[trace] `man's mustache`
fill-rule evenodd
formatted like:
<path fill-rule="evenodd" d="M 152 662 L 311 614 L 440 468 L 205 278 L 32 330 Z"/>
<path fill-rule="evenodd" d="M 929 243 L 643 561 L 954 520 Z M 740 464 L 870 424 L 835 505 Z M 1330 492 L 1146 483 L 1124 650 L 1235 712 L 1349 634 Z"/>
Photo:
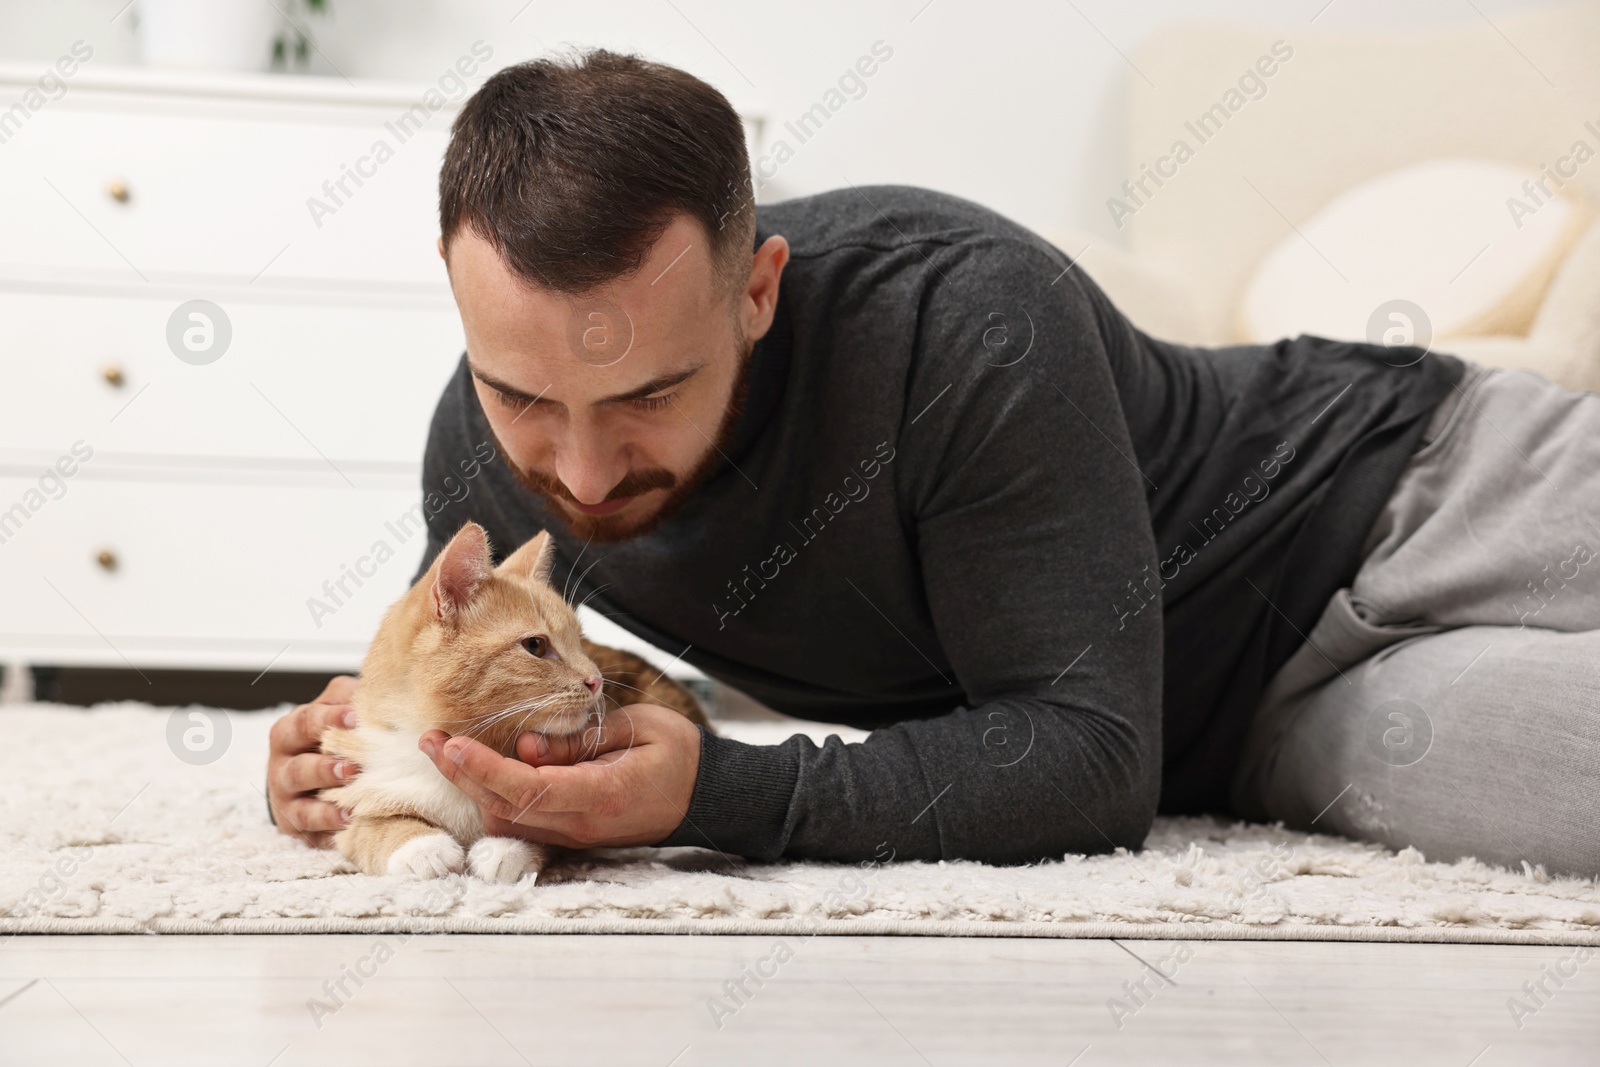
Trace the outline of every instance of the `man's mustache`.
<path fill-rule="evenodd" d="M 673 489 L 678 483 L 677 478 L 669 471 L 659 468 L 629 472 L 608 494 L 605 501 L 637 496 L 654 489 Z M 559 479 L 540 471 L 518 467 L 512 464 L 526 487 L 536 492 L 575 504 L 580 503 Z"/>

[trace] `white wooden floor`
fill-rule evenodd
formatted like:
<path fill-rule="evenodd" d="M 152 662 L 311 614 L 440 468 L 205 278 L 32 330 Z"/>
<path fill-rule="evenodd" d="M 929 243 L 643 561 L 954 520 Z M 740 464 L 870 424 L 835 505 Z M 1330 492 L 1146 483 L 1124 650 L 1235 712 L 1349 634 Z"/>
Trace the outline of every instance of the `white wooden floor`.
<path fill-rule="evenodd" d="M 707 1064 L 1043 1065 L 1085 1067 L 1118 1063 L 1490 1067 L 1600 1063 L 1600 952 L 1580 963 L 1571 949 L 1359 944 L 1074 941 L 1021 939 L 813 938 L 705 937 L 328 936 L 13 938 L 0 944 L 0 1063 L 7 1065 L 247 1065 L 251 1067 L 566 1064 L 684 1067 Z M 1558 966 L 1576 973 L 1533 1002 L 1522 988 Z M 1521 996 L 1532 1012 L 1515 1020 L 1507 1004 Z M 748 996 L 724 989 L 744 971 Z M 1171 985 L 1155 980 L 1145 963 L 1171 974 Z"/>

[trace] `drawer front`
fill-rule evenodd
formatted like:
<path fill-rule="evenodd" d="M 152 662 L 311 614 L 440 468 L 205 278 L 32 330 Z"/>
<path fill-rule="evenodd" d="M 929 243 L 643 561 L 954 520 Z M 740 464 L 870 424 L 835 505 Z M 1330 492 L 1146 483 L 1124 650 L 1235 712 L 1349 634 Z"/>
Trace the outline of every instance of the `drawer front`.
<path fill-rule="evenodd" d="M 448 113 L 434 113 L 416 129 L 395 126 L 399 109 L 338 109 L 343 122 L 328 121 L 328 109 L 285 107 L 280 114 L 250 118 L 231 113 L 167 114 L 94 109 L 94 99 L 69 98 L 39 112 L 5 144 L 0 179 L 0 270 L 13 274 L 26 267 L 79 270 L 128 280 L 178 273 L 257 278 L 350 279 L 449 284 L 437 250 L 437 176 L 447 138 Z"/>
<path fill-rule="evenodd" d="M 272 459 L 420 463 L 432 413 L 463 348 L 460 322 L 453 308 L 347 307 L 238 302 L 219 295 L 216 302 L 227 318 L 232 337 L 219 359 L 199 365 L 178 359 L 168 342 L 169 320 L 184 300 L 0 293 L 0 320 L 7 324 L 0 352 L 0 450 L 59 448 L 81 437 L 97 451 Z M 202 328 L 181 314 L 185 328 Z"/>
<path fill-rule="evenodd" d="M 84 480 L 81 473 L 58 482 L 10 477 L 0 479 L 0 647 L 74 646 L 100 650 L 107 665 L 121 664 L 121 654 L 138 664 L 144 651 L 174 642 L 199 648 L 236 646 L 304 652 L 325 646 L 366 647 L 386 607 L 406 589 L 427 545 L 419 505 L 416 491 L 240 485 L 202 487 Z"/>

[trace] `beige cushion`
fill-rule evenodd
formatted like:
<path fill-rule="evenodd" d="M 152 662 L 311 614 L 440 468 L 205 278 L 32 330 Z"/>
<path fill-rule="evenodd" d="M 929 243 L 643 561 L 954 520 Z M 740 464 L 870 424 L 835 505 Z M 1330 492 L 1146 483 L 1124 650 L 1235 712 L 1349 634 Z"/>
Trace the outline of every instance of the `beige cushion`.
<path fill-rule="evenodd" d="M 1285 10 L 1280 31 L 1252 24 L 1179 24 L 1154 35 L 1129 56 L 1138 69 L 1125 72 L 1130 119 L 1118 133 L 1125 154 L 1102 173 L 1094 192 L 1104 220 L 1104 201 L 1184 138 L 1197 154 L 1116 232 L 1136 257 L 1158 265 L 1192 293 L 1199 320 L 1182 340 L 1213 345 L 1236 339 L 1236 314 L 1246 281 L 1270 249 L 1291 232 L 1285 218 L 1300 224 L 1347 190 L 1400 167 L 1442 159 L 1489 159 L 1534 173 L 1567 152 L 1577 138 L 1600 149 L 1586 122 L 1600 123 L 1600 3 L 1585 2 L 1494 13 L 1492 24 L 1460 4 L 1461 17 L 1442 25 L 1393 26 L 1370 32 L 1337 28 L 1338 3 L 1313 25 Z M 1269 94 L 1246 105 L 1202 146 L 1187 130 L 1279 38 L 1294 52 L 1268 81 Z M 1600 205 L 1600 159 L 1583 165 L 1574 183 L 1592 204 Z M 1501 209 L 1511 189 L 1496 198 Z"/>
<path fill-rule="evenodd" d="M 1238 337 L 1247 341 L 1270 341 L 1303 333 L 1352 340 L 1380 340 L 1385 332 L 1398 329 L 1395 339 L 1410 344 L 1406 331 L 1414 329 L 1418 342 L 1469 336 L 1526 335 L 1561 262 L 1594 217 L 1589 205 L 1568 188 L 1551 197 L 1523 185 L 1540 175 L 1501 163 L 1457 158 L 1416 164 L 1373 178 L 1343 193 L 1291 230 L 1264 258 L 1247 281 L 1238 308 Z M 1392 317 L 1393 301 L 1406 301 L 1422 310 L 1426 326 L 1402 305 L 1399 318 Z"/>

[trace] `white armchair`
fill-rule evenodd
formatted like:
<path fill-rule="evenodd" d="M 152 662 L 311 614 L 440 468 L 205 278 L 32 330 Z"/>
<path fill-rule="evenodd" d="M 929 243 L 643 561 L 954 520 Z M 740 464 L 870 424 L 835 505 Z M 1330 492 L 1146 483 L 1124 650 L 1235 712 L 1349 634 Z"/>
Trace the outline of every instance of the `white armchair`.
<path fill-rule="evenodd" d="M 1082 255 L 1085 268 L 1142 328 L 1160 337 L 1195 344 L 1237 343 L 1240 300 L 1250 278 L 1272 248 L 1340 194 L 1368 180 L 1413 164 L 1443 158 L 1481 159 L 1512 165 L 1532 176 L 1584 139 L 1598 156 L 1580 168 L 1565 191 L 1600 206 L 1600 138 L 1586 124 L 1600 125 L 1600 4 L 1586 3 L 1488 20 L 1479 16 L 1447 29 L 1378 37 L 1327 32 L 1305 25 L 1268 29 L 1206 25 L 1167 31 L 1133 53 L 1129 77 L 1125 176 L 1135 180 L 1183 138 L 1193 151 L 1159 186 L 1149 181 L 1137 209 L 1121 218 L 1124 246 L 1075 234 L 1050 235 L 1065 252 Z M 1438 338 L 1433 347 L 1491 365 L 1533 369 L 1573 390 L 1600 390 L 1600 230 L 1590 226 L 1561 262 L 1525 335 Z M 1262 89 L 1197 137 L 1193 123 L 1223 100 L 1245 71 L 1266 69 Z M 1108 186 L 1103 197 L 1127 197 Z"/>

